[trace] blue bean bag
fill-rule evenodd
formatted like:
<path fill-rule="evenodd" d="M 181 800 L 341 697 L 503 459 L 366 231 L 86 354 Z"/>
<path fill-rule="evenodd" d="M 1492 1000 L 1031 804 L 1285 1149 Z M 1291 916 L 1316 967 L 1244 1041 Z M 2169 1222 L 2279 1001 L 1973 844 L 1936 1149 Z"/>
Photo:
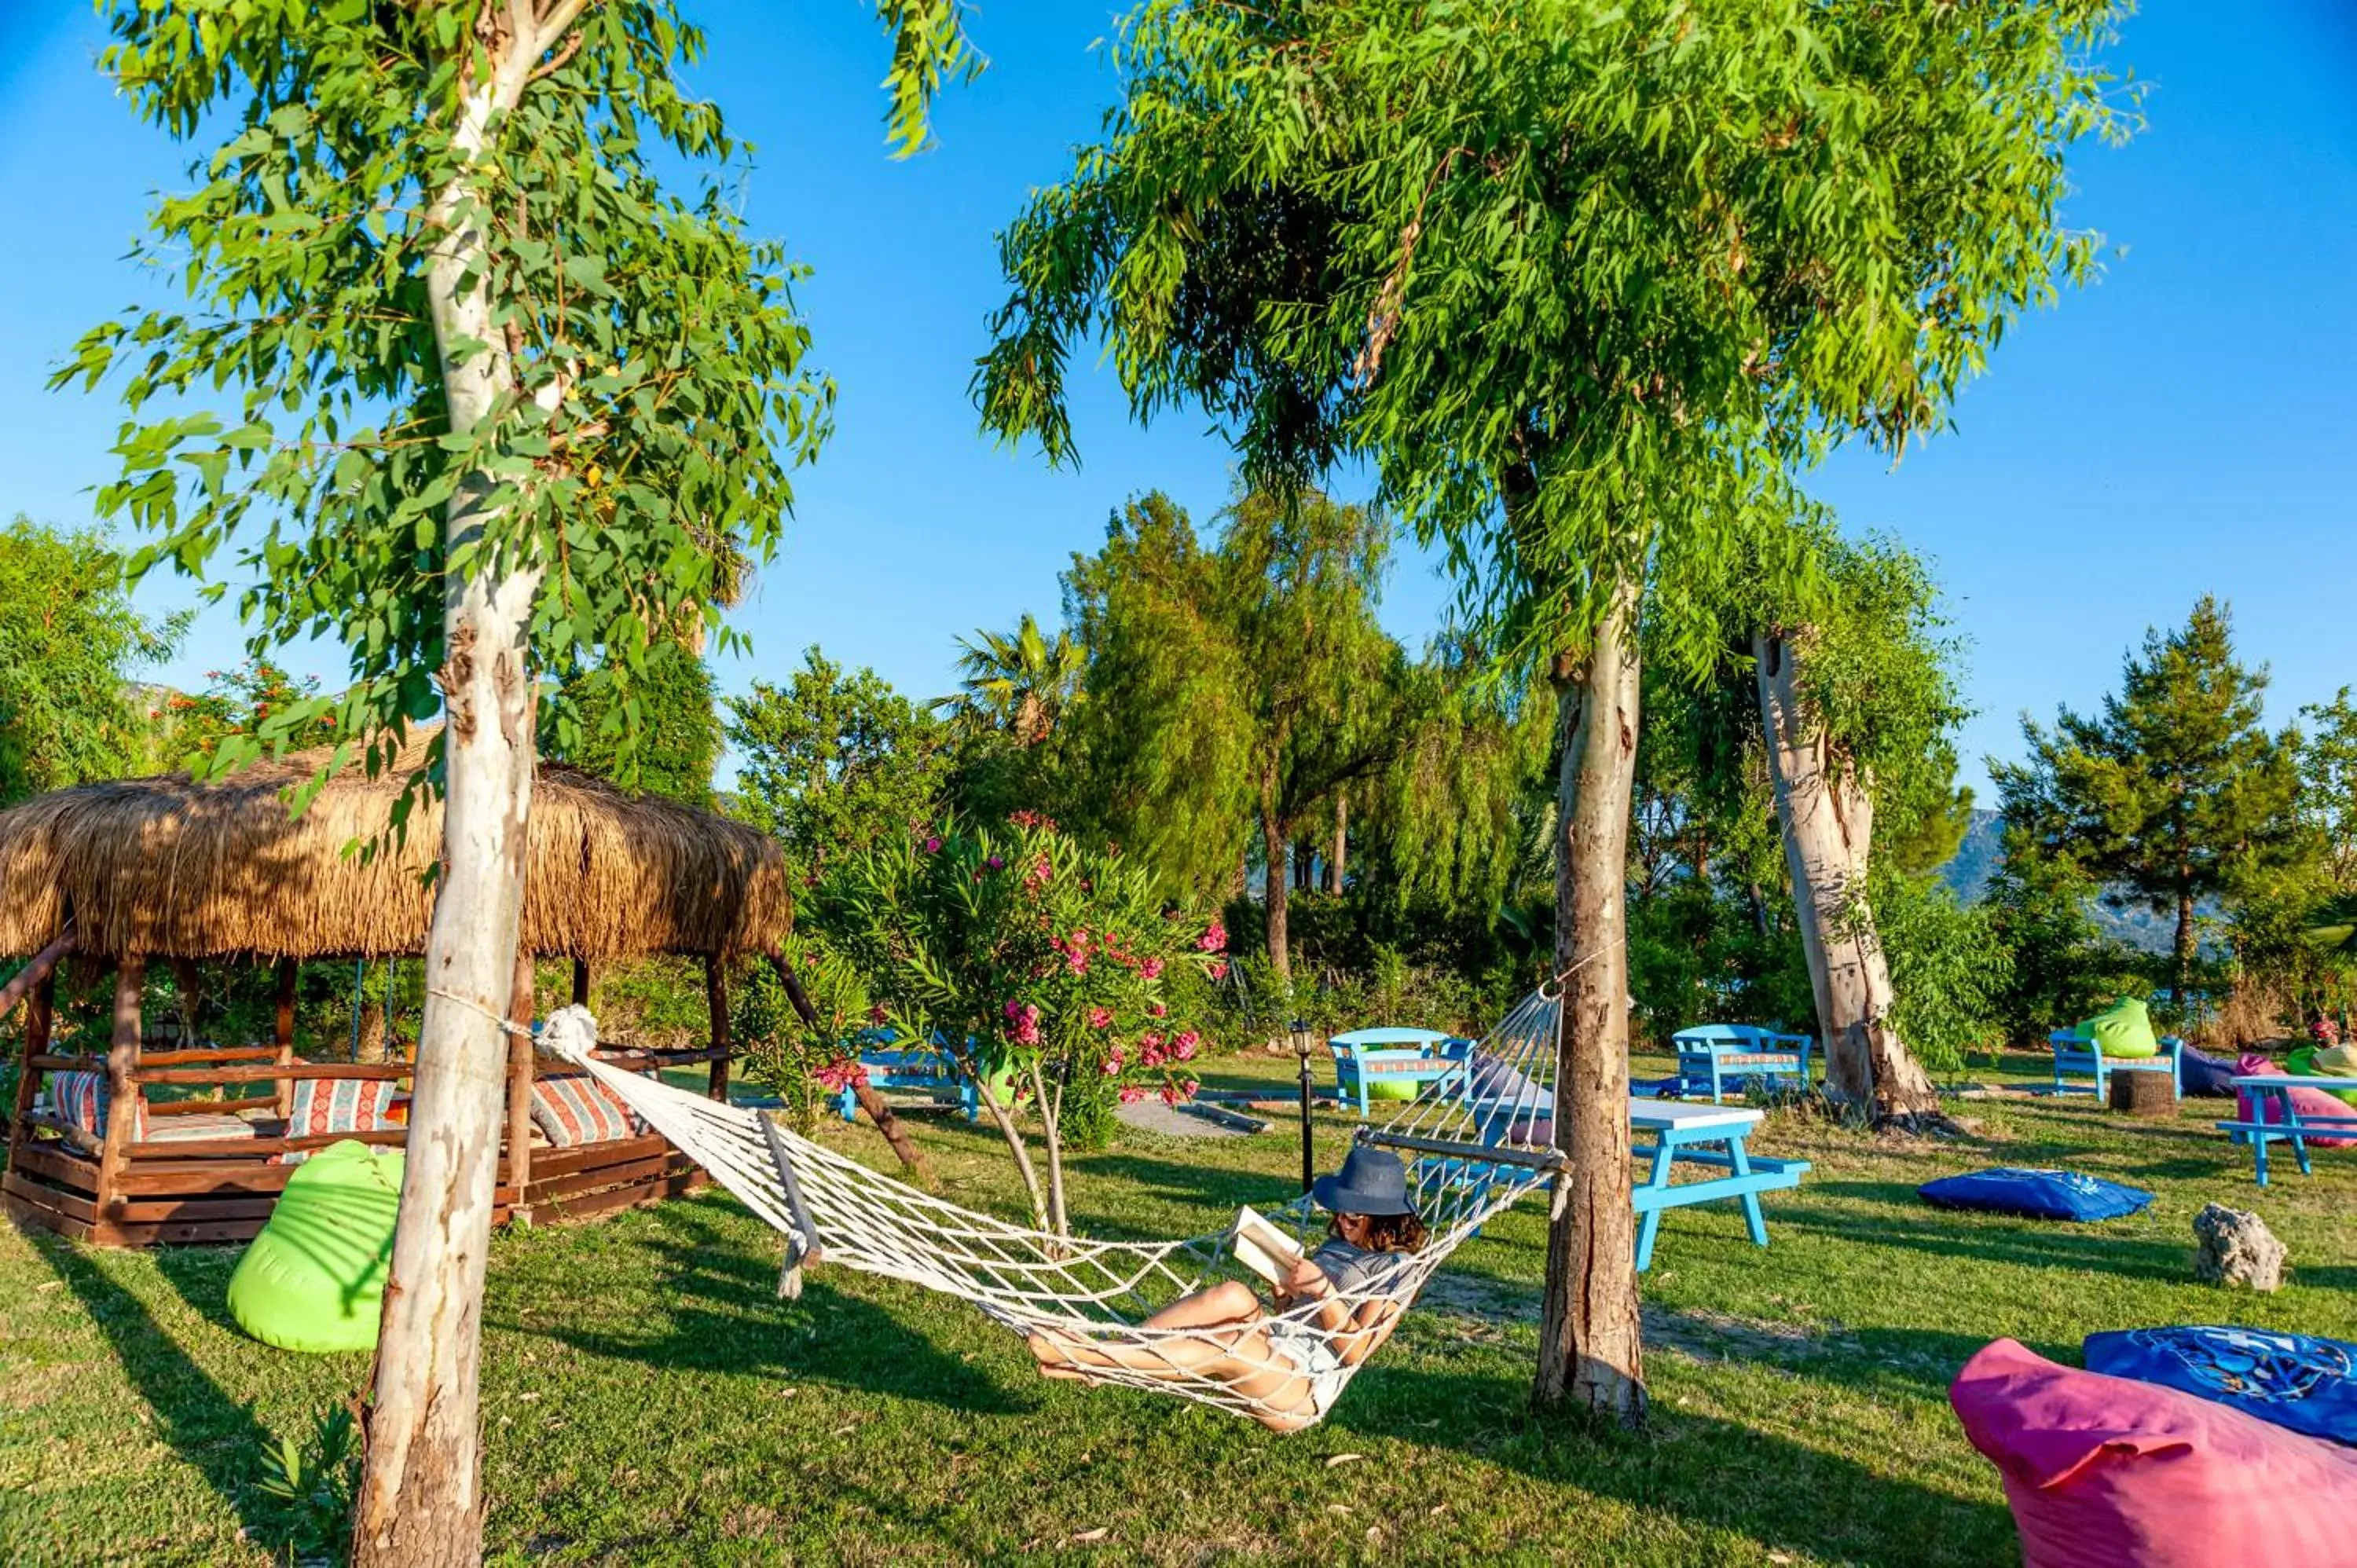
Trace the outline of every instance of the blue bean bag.
<path fill-rule="evenodd" d="M 2328 1338 L 2229 1326 L 2189 1326 L 2099 1333 L 2085 1338 L 2082 1351 L 2087 1370 L 2157 1385 L 2193 1394 L 2306 1435 L 2357 1445 L 2357 1345 Z"/>
<path fill-rule="evenodd" d="M 2103 1220 L 2139 1212 L 2153 1201 L 2153 1194 L 2106 1180 L 2061 1170 L 1996 1168 L 1941 1178 L 1919 1187 L 1919 1197 L 1940 1207 L 2076 1221 Z"/>

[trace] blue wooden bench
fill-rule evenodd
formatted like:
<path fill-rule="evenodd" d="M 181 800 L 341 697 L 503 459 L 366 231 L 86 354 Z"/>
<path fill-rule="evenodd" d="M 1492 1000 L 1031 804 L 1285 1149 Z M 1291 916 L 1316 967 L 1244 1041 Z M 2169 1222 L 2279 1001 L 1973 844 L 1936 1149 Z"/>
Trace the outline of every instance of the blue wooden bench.
<path fill-rule="evenodd" d="M 1757 1081 L 1770 1088 L 1787 1083 L 1804 1090 L 1811 1084 L 1810 1059 L 1815 1042 L 1808 1036 L 1780 1033 L 1759 1026 L 1715 1024 L 1690 1027 L 1673 1036 L 1672 1043 L 1678 1060 L 1678 1086 L 1680 1093 L 1722 1103 L 1727 1090 Z"/>
<path fill-rule="evenodd" d="M 2169 1073 L 2174 1089 L 2182 1093 L 2181 1065 L 2182 1039 L 2168 1036 L 2159 1040 L 2159 1054 L 2150 1058 L 2125 1058 L 2105 1055 L 2094 1041 L 2079 1037 L 2072 1029 L 2058 1029 L 2050 1034 L 2053 1082 L 2050 1092 L 2058 1096 L 2088 1091 L 2099 1100 L 2108 1100 L 2110 1074 L 2120 1071 L 2162 1071 Z M 2074 1084 L 2073 1079 L 2089 1079 L 2084 1089 Z"/>
<path fill-rule="evenodd" d="M 938 1108 L 962 1110 L 967 1120 L 974 1121 L 979 1117 L 979 1094 L 974 1082 L 959 1072 L 944 1056 L 930 1050 L 910 1049 L 898 1050 L 863 1050 L 857 1058 L 871 1087 L 880 1090 L 923 1092 Z M 846 1122 L 856 1121 L 857 1102 L 855 1090 L 847 1084 L 834 1098 L 834 1105 Z"/>
<path fill-rule="evenodd" d="M 2276 1118 L 2270 1121 L 2229 1120 L 2215 1123 L 2235 1144 L 2249 1144 L 2254 1149 L 2256 1184 L 2268 1185 L 2268 1144 L 2278 1140 L 2289 1143 L 2301 1175 L 2312 1175 L 2308 1141 L 2319 1136 L 2339 1139 L 2357 1137 L 2357 1106 L 2334 1114 L 2302 1113 L 2289 1091 L 2299 1087 L 2338 1093 L 2352 1088 L 2352 1081 L 2344 1076 L 2270 1074 L 2235 1076 L 2232 1086 L 2256 1098 L 2264 1095 L 2275 1101 Z"/>
<path fill-rule="evenodd" d="M 1338 1096 L 1355 1104 L 1362 1120 L 1371 1115 L 1369 1087 L 1377 1082 L 1410 1084 L 1418 1097 L 1428 1089 L 1438 1095 L 1463 1094 L 1469 1082 L 1471 1043 L 1435 1030 L 1398 1027 L 1360 1029 L 1333 1036 L 1329 1041 L 1336 1069 Z"/>

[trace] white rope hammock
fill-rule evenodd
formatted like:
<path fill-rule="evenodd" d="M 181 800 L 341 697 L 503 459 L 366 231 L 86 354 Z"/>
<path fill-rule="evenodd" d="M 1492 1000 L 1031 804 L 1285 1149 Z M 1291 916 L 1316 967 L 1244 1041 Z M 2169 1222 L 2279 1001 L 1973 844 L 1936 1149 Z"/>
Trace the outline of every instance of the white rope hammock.
<path fill-rule="evenodd" d="M 1232 1231 L 1158 1242 L 1053 1236 L 935 1198 L 779 1125 L 758 1109 L 730 1106 L 594 1059 L 596 1020 L 577 1005 L 553 1015 L 537 1043 L 588 1071 L 788 1240 L 786 1294 L 798 1293 L 801 1266 L 825 1261 L 966 1299 L 1004 1327 L 1054 1346 L 1072 1376 L 1168 1392 L 1287 1428 L 1319 1419 L 1359 1364 L 1335 1348 L 1346 1334 L 1365 1339 L 1367 1329 L 1322 1327 L 1314 1302 L 1270 1315 L 1254 1326 L 1153 1326 L 1142 1321 L 1159 1309 L 1226 1279 L 1256 1280 L 1232 1257 Z M 1410 1197 L 1430 1237 L 1417 1254 L 1397 1255 L 1379 1291 L 1342 1292 L 1329 1299 L 1357 1319 L 1373 1303 L 1384 1332 L 1454 1250 L 1492 1217 L 1551 1178 L 1561 1158 L 1549 1144 L 1559 1002 L 1541 991 L 1525 999 L 1475 1048 L 1466 1091 L 1411 1102 L 1383 1129 L 1359 1128 L 1360 1139 L 1394 1149 L 1409 1161 Z M 1311 1251 L 1322 1240 L 1323 1220 L 1305 1195 L 1267 1214 Z"/>

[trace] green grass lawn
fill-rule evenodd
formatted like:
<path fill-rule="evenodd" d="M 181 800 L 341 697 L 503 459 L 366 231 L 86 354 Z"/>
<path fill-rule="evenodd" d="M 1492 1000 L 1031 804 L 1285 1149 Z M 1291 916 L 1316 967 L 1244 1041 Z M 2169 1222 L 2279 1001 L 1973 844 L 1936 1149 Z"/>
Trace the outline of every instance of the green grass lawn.
<path fill-rule="evenodd" d="M 1460 1250 L 1394 1340 L 1317 1429 L 1289 1438 L 1169 1399 L 1043 1381 L 1018 1343 L 960 1304 L 892 1283 L 821 1268 L 798 1303 L 776 1299 L 780 1240 L 716 1193 L 587 1226 L 502 1235 L 492 1252 L 483 1393 L 491 1553 L 502 1562 L 952 1561 L 1101 1550 L 1110 1561 L 1504 1560 L 1647 1563 L 1997 1563 L 2019 1560 L 1993 1471 L 1965 1444 L 1943 1400 L 1947 1380 L 1979 1344 L 2004 1334 L 2067 1361 L 2086 1332 L 2153 1323 L 2224 1321 L 2347 1336 L 2357 1329 L 2357 1151 L 2320 1155 L 2315 1177 L 2287 1174 L 2263 1194 L 2198 1101 L 2174 1124 L 2131 1124 L 2084 1103 L 1972 1102 L 1972 1141 L 1882 1141 L 1791 1116 L 1772 1119 L 1755 1146 L 1816 1162 L 1801 1189 L 1767 1198 L 1772 1247 L 1752 1249 L 1731 1204 L 1672 1212 L 1645 1287 L 1652 1420 L 1641 1435 L 1598 1434 L 1525 1412 L 1545 1237 L 1534 1201 Z M 106 1253 L 0 1229 L 0 1561 L 266 1562 L 296 1524 L 261 1485 L 263 1446 L 310 1426 L 364 1381 L 366 1357 L 292 1357 L 244 1339 L 223 1306 L 234 1251 Z M 1238 1202 L 1284 1197 L 1298 1157 L 1285 1129 L 1253 1139 L 1178 1141 L 1134 1133 L 1075 1169 L 1076 1224 L 1109 1234 L 1174 1236 L 1217 1227 Z M 1912 1197 L 1932 1176 L 1992 1164 L 2064 1164 L 2158 1190 L 2147 1215 L 2083 1229 L 1940 1213 Z M 2291 1248 L 2296 1283 L 2273 1298 L 2226 1297 L 2190 1280 L 2190 1217 L 2211 1198 L 2256 1208 Z M 1010 1168 L 988 1131 L 929 1119 L 921 1134 L 953 1200 L 1015 1212 Z M 1287 1077 L 1291 1063 L 1254 1057 L 1216 1064 L 1214 1086 Z M 823 1135 L 873 1161 L 890 1158 L 872 1132 L 836 1124 Z M 1321 1147 L 1339 1157 L 1349 1122 L 1325 1115 Z"/>

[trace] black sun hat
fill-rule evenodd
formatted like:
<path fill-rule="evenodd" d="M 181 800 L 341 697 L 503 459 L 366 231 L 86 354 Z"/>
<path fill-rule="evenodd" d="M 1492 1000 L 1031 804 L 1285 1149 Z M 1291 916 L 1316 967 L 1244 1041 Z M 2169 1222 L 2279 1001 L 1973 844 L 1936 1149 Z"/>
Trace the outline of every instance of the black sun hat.
<path fill-rule="evenodd" d="M 1406 1170 L 1399 1157 L 1388 1151 L 1362 1144 L 1353 1147 L 1338 1173 L 1322 1176 L 1313 1184 L 1312 1196 L 1318 1206 L 1331 1212 L 1376 1216 L 1403 1215 L 1414 1212 L 1406 1196 Z"/>

